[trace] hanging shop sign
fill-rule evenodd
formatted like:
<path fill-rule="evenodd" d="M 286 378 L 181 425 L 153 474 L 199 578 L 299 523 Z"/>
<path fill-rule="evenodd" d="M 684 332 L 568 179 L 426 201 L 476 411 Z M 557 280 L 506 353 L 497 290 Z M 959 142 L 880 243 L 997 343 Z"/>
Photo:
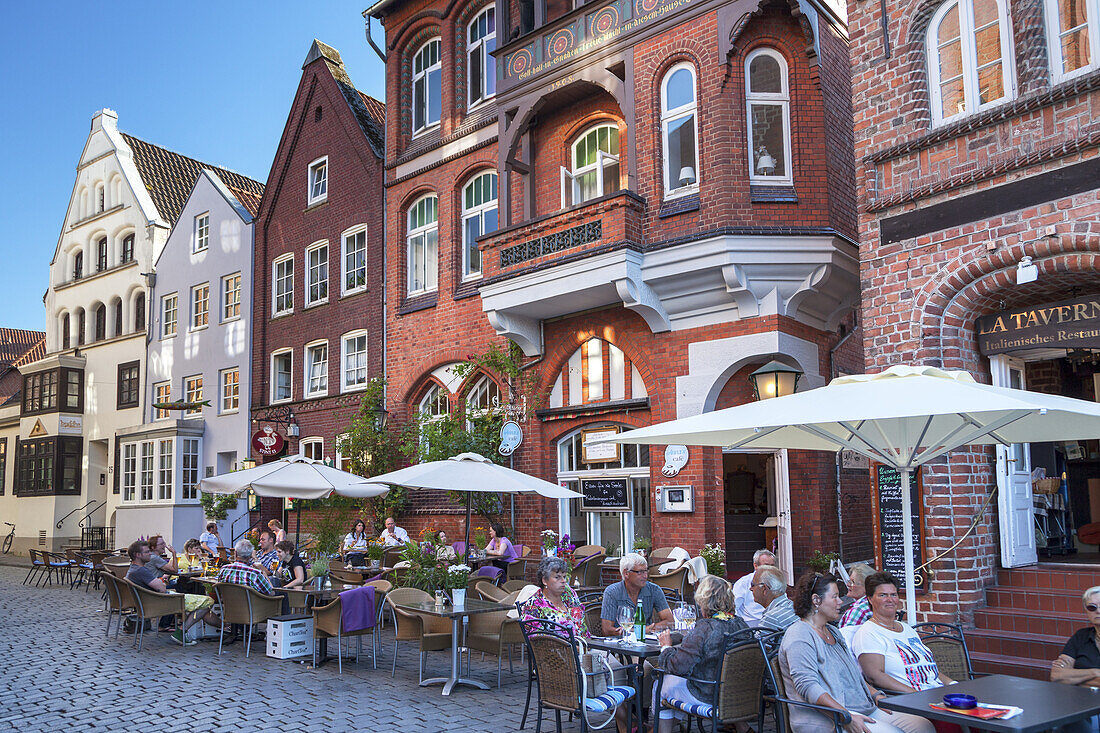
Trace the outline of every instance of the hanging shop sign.
<path fill-rule="evenodd" d="M 680 470 L 684 468 L 688 462 L 690 455 L 687 446 L 683 445 L 669 445 L 665 447 L 664 456 L 664 464 L 662 468 L 662 474 L 667 477 L 673 477 L 679 474 Z"/>
<path fill-rule="evenodd" d="M 619 433 L 619 428 L 615 426 L 606 426 L 598 428 L 582 430 L 582 463 L 601 463 L 616 462 L 620 460 L 620 443 L 608 443 L 593 445 L 589 442 L 612 437 Z"/>
<path fill-rule="evenodd" d="M 253 451 L 259 455 L 264 456 L 274 456 L 280 454 L 284 447 L 285 441 L 282 435 L 278 433 L 270 426 L 266 426 L 253 434 L 251 440 Z"/>
<path fill-rule="evenodd" d="M 519 446 L 522 443 L 523 435 L 522 429 L 518 423 L 514 421 L 507 421 L 502 426 L 500 432 L 500 443 L 498 450 L 503 456 L 511 455 Z"/>
<path fill-rule="evenodd" d="M 1071 300 L 1025 308 L 1010 310 L 981 317 L 976 321 L 975 328 L 981 353 L 986 356 L 1023 350 L 1043 348 L 1100 348 L 1100 294 Z"/>

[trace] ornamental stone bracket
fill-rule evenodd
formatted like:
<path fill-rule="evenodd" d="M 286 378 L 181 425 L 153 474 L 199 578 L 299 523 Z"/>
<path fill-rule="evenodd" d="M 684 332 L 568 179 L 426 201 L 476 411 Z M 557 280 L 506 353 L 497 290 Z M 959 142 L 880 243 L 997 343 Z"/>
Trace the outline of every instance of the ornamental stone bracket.
<path fill-rule="evenodd" d="M 496 332 L 514 340 L 529 357 L 542 353 L 541 320 L 618 304 L 637 313 L 654 333 L 674 331 L 773 315 L 782 315 L 820 330 L 832 331 L 858 300 L 858 257 L 856 248 L 847 241 L 828 234 L 763 236 L 739 234 L 718 236 L 672 246 L 639 251 L 623 248 L 544 267 L 512 277 L 485 283 L 480 289 L 483 309 Z"/>

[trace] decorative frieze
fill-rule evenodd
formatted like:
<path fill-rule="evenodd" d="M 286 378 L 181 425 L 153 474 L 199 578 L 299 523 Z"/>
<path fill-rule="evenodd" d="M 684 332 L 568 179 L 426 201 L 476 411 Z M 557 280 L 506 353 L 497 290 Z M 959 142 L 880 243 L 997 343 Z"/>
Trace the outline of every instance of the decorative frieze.
<path fill-rule="evenodd" d="M 561 231 L 550 234 L 504 249 L 500 253 L 500 265 L 502 269 L 547 255 L 557 253 L 573 247 L 599 241 L 603 234 L 602 220 L 593 220 Z"/>

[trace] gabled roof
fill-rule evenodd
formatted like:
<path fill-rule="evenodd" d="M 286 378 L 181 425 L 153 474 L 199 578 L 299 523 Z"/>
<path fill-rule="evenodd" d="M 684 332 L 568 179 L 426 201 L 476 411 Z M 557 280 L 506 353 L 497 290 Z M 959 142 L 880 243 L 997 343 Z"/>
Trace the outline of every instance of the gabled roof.
<path fill-rule="evenodd" d="M 323 58 L 333 77 L 340 89 L 373 151 L 379 159 L 384 159 L 385 139 L 385 107 L 384 103 L 356 89 L 349 76 L 338 51 L 315 38 L 303 65 L 303 69 L 317 59 Z"/>
<path fill-rule="evenodd" d="M 263 184 L 245 176 L 223 168 L 204 163 L 126 134 L 121 134 L 132 152 L 135 165 L 160 215 L 174 226 L 183 209 L 201 170 L 207 168 L 214 170 L 227 186 L 238 189 L 258 198 L 263 195 Z"/>
<path fill-rule="evenodd" d="M 6 328 L 0 328 L 0 369 L 25 363 L 30 363 L 45 356 L 45 340 L 46 336 L 45 332 Z"/>
<path fill-rule="evenodd" d="M 261 191 L 257 193 L 251 190 L 247 190 L 226 184 L 226 187 L 238 200 L 243 205 L 253 218 L 257 217 L 260 203 L 262 199 L 262 190 L 263 186 L 261 184 Z"/>

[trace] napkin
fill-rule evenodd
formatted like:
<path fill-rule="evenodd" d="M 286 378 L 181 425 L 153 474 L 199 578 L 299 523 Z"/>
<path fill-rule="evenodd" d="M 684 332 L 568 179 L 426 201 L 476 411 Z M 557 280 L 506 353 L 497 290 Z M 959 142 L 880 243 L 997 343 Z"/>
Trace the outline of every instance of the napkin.
<path fill-rule="evenodd" d="M 1017 715 L 1023 712 L 1022 708 L 1011 706 L 1003 706 L 980 703 L 974 709 L 958 709 L 939 704 L 930 703 L 930 707 L 938 710 L 950 712 L 961 715 L 979 718 L 984 720 L 993 719 L 1008 719 Z"/>

